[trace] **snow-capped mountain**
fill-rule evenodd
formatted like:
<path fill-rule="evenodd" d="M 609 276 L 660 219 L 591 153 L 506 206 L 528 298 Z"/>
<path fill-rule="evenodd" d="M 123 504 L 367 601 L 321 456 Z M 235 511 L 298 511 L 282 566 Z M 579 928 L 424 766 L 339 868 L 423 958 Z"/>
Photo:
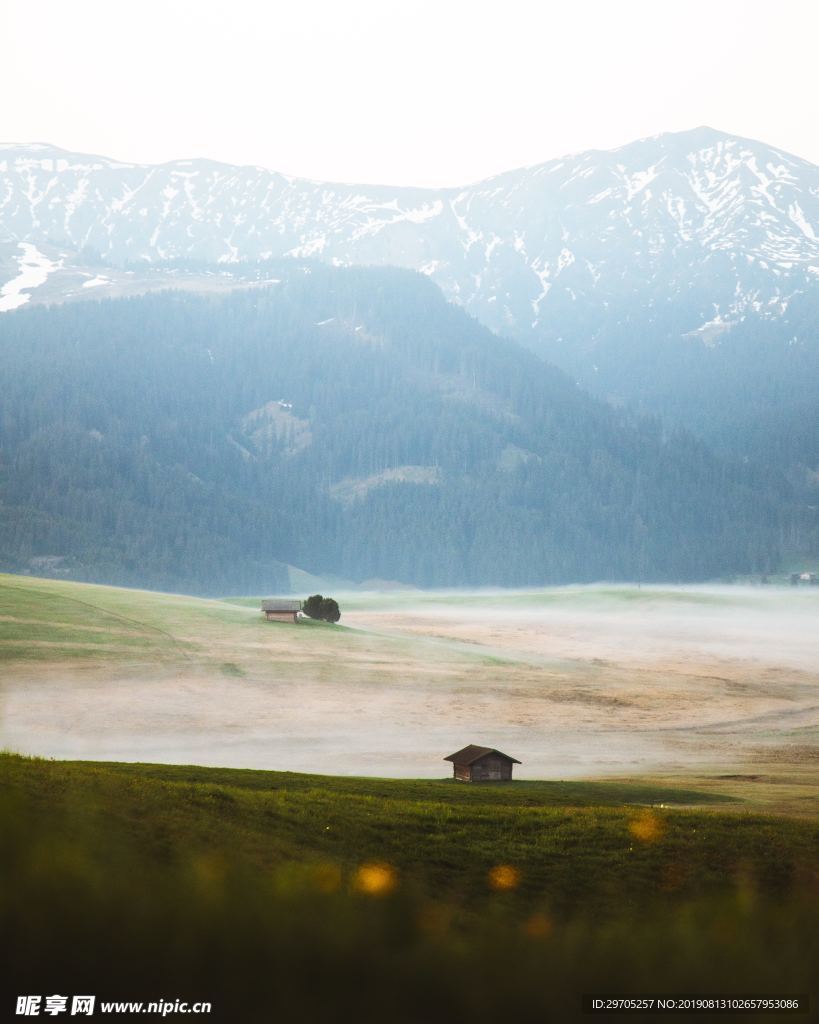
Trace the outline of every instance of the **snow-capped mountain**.
<path fill-rule="evenodd" d="M 107 325 L 127 321 L 136 353 L 150 342 L 154 355 L 146 367 L 183 357 L 178 389 L 190 406 L 180 421 L 196 433 L 203 418 L 198 373 L 224 361 L 224 372 L 243 377 L 247 331 L 262 348 L 266 389 L 225 434 L 231 457 L 253 460 L 254 416 L 263 410 L 265 436 L 283 429 L 284 406 L 300 388 L 304 398 L 285 428 L 304 439 L 309 410 L 326 404 L 321 364 L 299 362 L 319 343 L 328 345 L 326 359 L 363 380 L 393 355 L 383 347 L 411 342 L 425 354 L 420 364 L 391 365 L 385 379 L 402 384 L 380 407 L 399 417 L 399 457 L 344 468 L 347 450 L 371 457 L 371 441 L 355 436 L 321 477 L 327 523 L 358 496 L 401 484 L 424 496 L 445 486 L 436 452 L 403 451 L 418 432 L 404 405 L 414 381 L 472 407 L 476 401 L 476 370 L 503 352 L 536 386 L 541 414 L 530 438 L 511 407 L 501 415 L 510 432 L 494 457 L 492 504 L 500 493 L 539 507 L 557 494 L 566 508 L 616 523 L 616 508 L 638 509 L 638 532 L 674 513 L 677 525 L 662 535 L 663 558 L 681 554 L 680 538 L 706 507 L 685 473 L 712 458 L 699 441 L 671 437 L 667 427 L 679 423 L 730 454 L 709 494 L 708 515 L 727 537 L 764 538 L 781 525 L 772 511 L 762 533 L 747 530 L 729 509 L 733 474 L 740 472 L 756 515 L 759 495 L 775 494 L 789 510 L 782 543 L 794 551 L 816 535 L 819 453 L 819 167 L 759 143 L 700 129 L 643 140 L 610 152 L 595 151 L 507 173 L 462 189 L 431 190 L 328 184 L 292 179 L 262 169 L 191 160 L 149 167 L 72 154 L 43 145 L 0 147 L 0 351 L 17 374 L 36 342 L 78 359 L 72 393 L 93 392 L 99 346 L 110 342 Z M 575 380 L 607 400 L 660 415 L 627 422 L 626 453 L 639 470 L 627 479 L 614 472 L 603 430 L 589 432 L 587 400 L 561 376 L 560 394 L 548 391 L 550 368 L 496 334 L 513 336 L 571 373 Z M 265 285 L 267 292 L 210 303 L 173 297 L 27 313 L 28 307 L 168 289 L 232 291 Z M 410 273 L 332 270 L 320 263 L 410 267 L 431 278 L 446 296 L 498 333 L 487 332 L 442 302 L 435 288 Z M 649 495 L 641 454 L 646 445 L 667 461 L 667 442 L 680 448 L 681 461 Z M 282 347 L 291 316 L 272 317 L 262 336 L 253 309 L 289 309 L 295 301 L 305 329 Z M 499 406 L 493 396 L 478 400 L 473 450 L 481 450 Z M 443 326 L 434 332 L 412 297 L 418 291 L 436 296 Z M 339 407 L 339 423 L 357 423 L 369 400 L 359 394 Z M 23 396 L 51 364 L 50 358 L 17 378 Z M 136 437 L 148 436 L 138 405 L 125 420 Z M 573 466 L 584 486 L 567 500 L 567 465 Z M 496 383 L 507 400 L 522 389 L 519 376 Z M 571 414 L 558 437 L 553 414 L 565 399 Z M 226 310 L 245 309 L 245 327 L 232 332 Z M 359 277 L 362 291 L 349 310 L 346 279 Z M 330 278 L 338 278 L 339 308 L 326 301 Z M 450 417 L 441 431 L 458 438 L 466 427 Z M 25 479 L 38 482 L 42 463 L 37 453 Z M 471 463 L 469 489 L 489 471 Z M 534 491 L 519 486 L 536 470 L 542 474 Z M 389 311 L 391 332 L 378 327 L 381 305 Z M 759 563 L 749 538 L 742 564 Z M 348 437 L 339 425 L 327 425 L 326 438 Z M 538 526 L 532 544 L 542 543 L 552 527 Z M 183 442 L 169 461 L 187 465 Z M 51 408 L 51 398 L 37 397 L 38 416 Z M 5 399 L 3 423 L 19 420 Z M 121 388 L 138 390 L 148 371 Z M 739 472 L 729 466 L 735 455 L 748 463 Z M 45 474 L 48 495 L 62 493 Z M 469 336 L 468 357 L 455 344 Z M 24 494 L 20 508 L 40 506 Z"/>
<path fill-rule="evenodd" d="M 6 278 L 28 275 L 20 287 L 34 288 L 60 267 L 80 262 L 123 265 L 186 259 L 232 267 L 239 263 L 287 256 L 316 258 L 336 263 L 395 264 L 430 274 L 448 296 L 496 329 L 519 334 L 549 334 L 556 315 L 569 303 L 618 304 L 635 289 L 668 297 L 720 278 L 708 320 L 694 326 L 707 339 L 732 317 L 748 309 L 779 308 L 790 292 L 819 277 L 819 167 L 770 147 L 704 128 L 642 140 L 610 152 L 594 151 L 507 173 L 461 189 L 435 190 L 328 184 L 290 178 L 256 167 L 236 167 L 205 161 L 182 161 L 146 167 L 75 154 L 44 145 L 0 146 L 0 238 L 5 244 Z M 106 287 L 103 273 L 85 280 L 86 290 Z"/>
<path fill-rule="evenodd" d="M 0 313 L 32 303 L 139 293 L 162 287 L 223 290 L 276 280 L 275 261 L 283 258 L 413 268 L 432 278 L 448 297 L 499 333 L 512 335 L 573 374 L 583 385 L 613 400 L 630 402 L 704 430 L 715 409 L 725 420 L 738 364 L 748 363 L 751 339 L 774 335 L 778 347 L 817 349 L 814 326 L 819 308 L 819 167 L 761 143 L 703 128 L 641 140 L 612 151 L 593 151 L 510 172 L 464 188 L 438 190 L 331 184 L 291 178 L 263 169 L 196 160 L 144 166 L 70 153 L 46 145 L 0 146 Z M 718 350 L 724 387 L 707 409 L 698 405 L 703 375 L 716 372 L 707 360 Z M 778 386 L 781 393 L 803 383 L 807 367 L 795 364 Z M 770 345 L 756 361 L 763 380 L 778 357 Z M 807 409 L 815 405 L 812 394 L 801 397 Z"/>

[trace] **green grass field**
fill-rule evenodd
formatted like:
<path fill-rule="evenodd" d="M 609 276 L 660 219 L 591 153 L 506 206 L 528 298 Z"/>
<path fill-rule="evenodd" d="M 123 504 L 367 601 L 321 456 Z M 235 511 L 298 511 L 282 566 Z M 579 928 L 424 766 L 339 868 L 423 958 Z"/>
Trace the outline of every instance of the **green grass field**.
<path fill-rule="evenodd" d="M 86 660 L 97 663 L 135 661 L 144 666 L 186 664 L 218 668 L 222 650 L 228 648 L 250 663 L 269 653 L 271 637 L 278 645 L 275 652 L 280 656 L 282 640 L 289 650 L 298 649 L 291 641 L 311 629 L 311 650 L 316 658 L 340 648 L 351 649 L 372 643 L 371 638 L 351 635 L 342 623 L 334 626 L 308 619 L 297 626 L 286 623 L 267 623 L 259 614 L 259 598 L 202 599 L 188 596 L 12 575 L 0 573 L 0 664 L 27 661 L 52 662 Z M 382 643 L 386 657 L 402 644 L 384 639 Z"/>
<path fill-rule="evenodd" d="M 810 635 L 818 588 L 770 590 L 595 587 L 557 588 L 542 592 L 344 594 L 342 625 L 265 623 L 255 598 L 198 599 L 186 596 L 0 574 L 0 747 L 63 758 L 182 760 L 347 774 L 424 775 L 441 768 L 443 755 L 466 742 L 509 743 L 528 775 L 606 775 L 731 795 L 738 809 L 819 817 L 819 775 L 816 770 L 815 675 L 762 665 L 745 647 L 766 624 L 784 621 L 798 637 Z M 634 667 L 622 659 L 640 645 L 639 623 L 658 624 L 653 641 L 673 624 L 682 623 L 691 635 L 717 619 L 733 630 L 748 612 L 754 624 L 725 652 L 704 656 L 674 655 Z M 739 730 L 702 743 L 700 756 L 667 766 L 660 757 L 641 770 L 638 747 L 653 728 L 658 746 L 677 737 L 696 743 L 700 715 L 737 721 Z M 613 729 L 620 735 L 621 766 L 594 771 L 597 736 Z M 564 774 L 560 742 L 579 722 L 588 732 L 588 743 L 570 746 Z M 610 641 L 621 618 L 632 631 L 612 654 Z M 556 746 L 547 768 L 532 768 L 532 756 Z M 780 694 L 781 720 L 771 719 L 771 695 Z M 390 756 L 393 741 L 403 743 L 404 763 Z M 577 626 L 561 627 L 559 615 L 568 615 Z M 601 629 L 610 640 L 598 651 Z"/>
<path fill-rule="evenodd" d="M 35 759 L 6 754 L 0 756 L 0 933 L 7 939 L 0 971 L 6 1016 L 19 993 L 96 993 L 99 998 L 212 1000 L 219 1021 L 392 1022 L 400 1024 L 561 1021 L 579 1019 L 583 992 L 814 992 L 819 956 L 819 841 L 815 769 L 808 755 L 789 771 L 740 767 L 616 781 L 528 781 L 470 786 L 442 780 L 363 778 L 174 765 Z M 526 680 L 565 691 L 578 680 L 612 676 L 612 664 L 539 668 L 475 645 L 315 624 L 313 628 L 262 621 L 255 598 L 221 601 L 0 575 L 0 719 L 12 703 L 18 717 L 32 706 L 50 729 L 78 730 L 101 701 L 96 737 L 116 728 L 142 685 L 144 743 L 178 707 L 195 709 L 216 737 L 237 702 L 253 698 L 230 721 L 240 738 L 254 726 L 253 708 L 270 713 L 270 735 L 277 736 L 277 714 L 286 691 L 323 700 L 328 688 L 355 695 L 324 726 L 344 731 L 367 710 L 361 701 L 409 686 L 408 709 L 418 692 L 476 693 Z M 580 589 L 539 595 L 388 595 L 378 603 L 403 615 L 426 601 L 467 607 L 553 605 L 736 605 L 730 595 Z M 346 608 L 372 608 L 373 596 L 351 595 Z M 812 733 L 796 733 L 802 751 Z"/>
<path fill-rule="evenodd" d="M 516 1021 L 575 1019 L 582 991 L 808 991 L 814 984 L 819 904 L 819 824 L 783 818 L 721 813 L 716 795 L 706 811 L 674 808 L 705 797 L 683 790 L 601 783 L 520 783 L 474 786 L 443 782 L 355 779 L 176 766 L 53 762 L 6 755 L 0 758 L 0 861 L 3 869 L 0 920 L 9 945 L 3 970 L 7 990 L 107 992 L 112 998 L 211 998 L 220 1020 L 262 1021 L 280 1014 L 296 1020 L 487 1020 L 505 1011 Z"/>

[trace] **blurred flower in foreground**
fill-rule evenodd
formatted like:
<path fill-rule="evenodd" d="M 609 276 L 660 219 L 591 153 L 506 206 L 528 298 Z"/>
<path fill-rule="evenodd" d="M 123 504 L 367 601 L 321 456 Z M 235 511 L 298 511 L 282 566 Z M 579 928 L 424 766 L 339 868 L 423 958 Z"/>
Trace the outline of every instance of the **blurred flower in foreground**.
<path fill-rule="evenodd" d="M 490 887 L 498 891 L 505 891 L 514 889 L 518 886 L 521 876 L 518 869 L 510 865 L 498 865 L 489 870 L 488 879 Z"/>
<path fill-rule="evenodd" d="M 387 895 L 397 886 L 397 875 L 393 867 L 385 863 L 371 863 L 360 866 L 354 876 L 354 888 L 358 891 L 369 895 L 380 896 Z"/>
<path fill-rule="evenodd" d="M 629 826 L 629 831 L 634 837 L 642 842 L 650 843 L 655 842 L 661 838 L 665 830 L 665 825 L 662 819 L 652 811 L 646 810 L 637 817 L 633 819 Z"/>
<path fill-rule="evenodd" d="M 529 938 L 537 940 L 546 938 L 551 934 L 553 927 L 553 923 L 547 915 L 541 912 L 533 914 L 524 924 L 523 927 L 524 932 Z"/>

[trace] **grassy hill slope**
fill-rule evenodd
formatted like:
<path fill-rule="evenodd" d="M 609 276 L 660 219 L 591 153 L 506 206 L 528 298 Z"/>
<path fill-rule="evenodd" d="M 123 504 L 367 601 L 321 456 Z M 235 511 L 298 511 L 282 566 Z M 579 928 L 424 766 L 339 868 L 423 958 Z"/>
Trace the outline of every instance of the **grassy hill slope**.
<path fill-rule="evenodd" d="M 806 991 L 819 950 L 814 924 L 819 902 L 819 827 L 814 823 L 639 805 L 691 800 L 691 793 L 619 785 L 536 783 L 473 787 L 449 783 L 348 779 L 184 767 L 49 762 L 0 757 L 0 852 L 6 883 L 0 897 L 3 933 L 14 937 L 3 970 L 6 986 L 21 991 L 89 991 L 119 998 L 211 998 L 218 1020 L 269 1020 L 272 1011 L 299 1020 L 390 1020 L 490 1019 L 504 1008 L 518 1021 L 579 1017 L 579 993 L 612 989 Z"/>
<path fill-rule="evenodd" d="M 242 598 L 219 600 L 0 574 L 0 748 L 66 759 L 185 762 L 343 774 L 415 777 L 449 773 L 442 756 L 468 741 L 500 746 L 524 760 L 523 775 L 545 778 L 630 775 L 634 780 L 732 795 L 735 808 L 815 817 L 819 806 L 810 710 L 814 685 L 810 673 L 758 668 L 748 648 L 721 636 L 719 622 L 730 632 L 752 616 L 768 638 L 778 622 L 795 634 L 810 617 L 812 592 L 777 592 L 735 593 L 578 588 L 528 592 L 482 593 L 340 594 L 343 616 L 341 625 L 268 623 L 259 615 L 258 600 Z M 728 643 L 718 660 L 698 649 L 653 661 L 671 622 L 695 631 L 709 624 L 711 641 Z M 606 646 L 605 638 L 625 629 L 647 640 L 647 661 L 636 665 Z M 731 717 L 750 724 L 718 759 L 707 722 Z M 635 761 L 652 721 L 670 757 Z M 678 739 L 700 744 L 699 760 L 675 761 Z M 802 707 L 805 717 L 790 725 L 790 711 Z M 785 709 L 780 720 L 765 715 L 771 706 Z M 690 709 L 681 718 L 674 710 L 681 702 Z M 571 736 L 580 725 L 585 732 L 576 743 Z M 806 659 L 811 648 L 793 648 Z"/>
<path fill-rule="evenodd" d="M 711 776 L 706 787 L 693 782 L 529 782 L 471 787 L 448 781 L 369 779 L 175 765 L 34 760 L 0 755 L 0 931 L 10 938 L 0 973 L 3 1007 L 25 992 L 96 993 L 98 998 L 211 1000 L 218 1021 L 433 1021 L 563 1021 L 580 1017 L 580 993 L 596 991 L 808 991 L 819 954 L 819 824 L 758 814 L 736 800 L 736 783 Z M 480 648 L 317 625 L 313 628 L 267 623 L 247 604 L 18 577 L 0 578 L 0 651 L 5 675 L 0 700 L 21 686 L 27 703 L 58 700 L 61 687 L 82 685 L 84 703 L 58 726 L 72 735 L 95 702 L 120 692 L 104 727 L 116 730 L 141 677 L 152 678 L 151 701 L 175 685 L 187 704 L 208 706 L 221 722 L 247 687 L 289 685 L 303 701 L 307 679 L 377 694 L 403 683 L 409 656 L 413 677 L 439 685 L 497 682 L 520 667 L 502 665 Z M 344 723 L 365 713 L 354 700 L 347 700 Z M 162 705 L 154 703 L 154 730 L 164 728 Z"/>

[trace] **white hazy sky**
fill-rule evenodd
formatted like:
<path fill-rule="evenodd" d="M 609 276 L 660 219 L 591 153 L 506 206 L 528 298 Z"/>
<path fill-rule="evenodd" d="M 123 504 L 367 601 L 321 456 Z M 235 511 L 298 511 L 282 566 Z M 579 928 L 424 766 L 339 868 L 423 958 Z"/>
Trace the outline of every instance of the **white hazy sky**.
<path fill-rule="evenodd" d="M 705 125 L 768 142 L 819 163 L 819 78 L 817 74 L 818 0 L 495 0 L 289 0 L 138 0 L 0 0 L 0 141 L 47 141 L 71 150 L 100 153 L 129 161 L 156 162 L 197 156 L 258 165 L 316 179 L 438 186 L 464 184 L 497 172 L 590 148 L 611 148 L 642 136 Z"/>

